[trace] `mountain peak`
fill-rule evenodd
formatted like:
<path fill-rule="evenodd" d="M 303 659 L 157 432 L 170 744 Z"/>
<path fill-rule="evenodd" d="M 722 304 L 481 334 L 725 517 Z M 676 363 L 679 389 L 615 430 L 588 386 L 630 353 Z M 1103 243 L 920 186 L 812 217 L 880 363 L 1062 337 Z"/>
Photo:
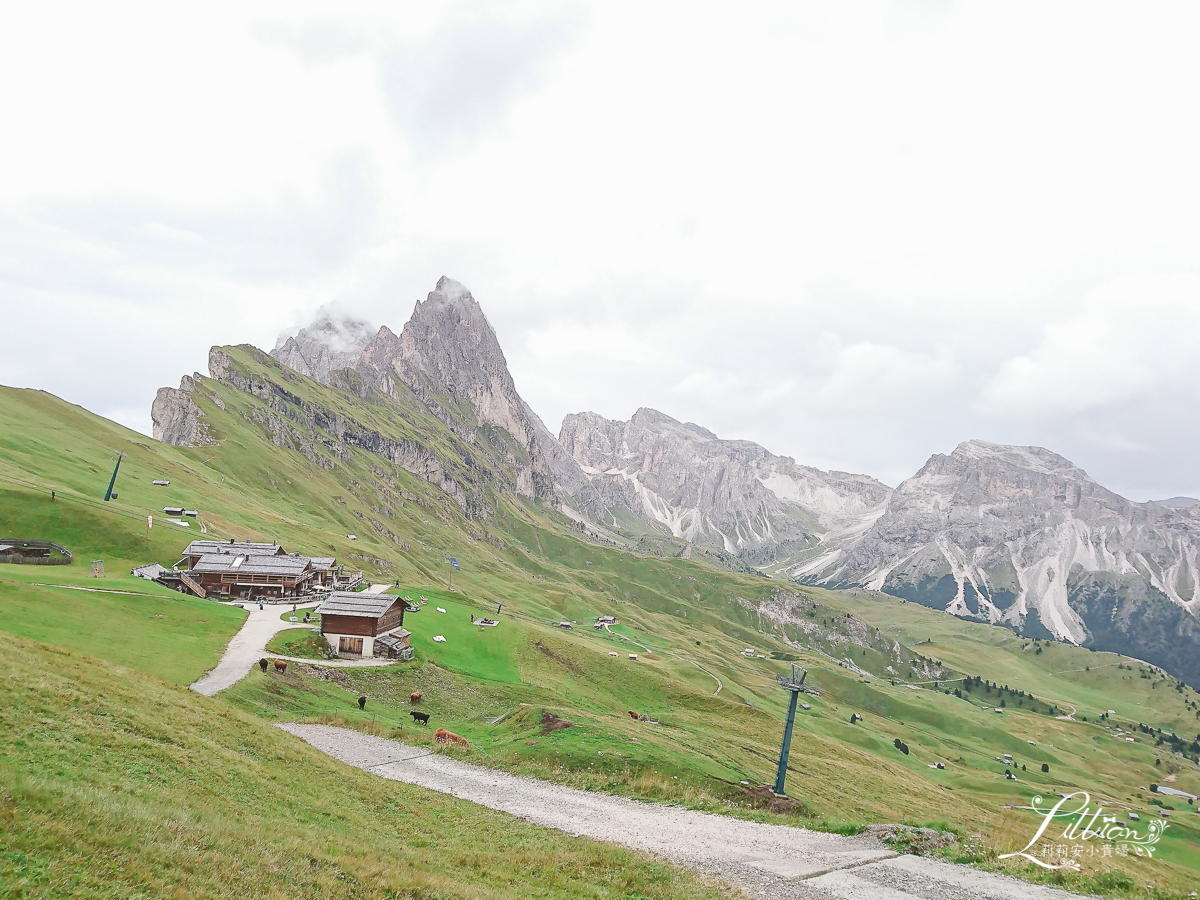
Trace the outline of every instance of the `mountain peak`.
<path fill-rule="evenodd" d="M 690 433 L 693 438 L 699 438 L 705 440 L 718 440 L 717 435 L 701 426 L 691 422 L 683 423 L 664 413 L 649 407 L 643 407 L 638 409 L 630 419 L 630 424 L 653 431 L 674 430 L 682 430 Z"/>
<path fill-rule="evenodd" d="M 586 513 L 607 521 L 620 506 L 653 526 L 690 542 L 712 545 L 731 555 L 745 551 L 764 561 L 774 560 L 777 549 L 785 556 L 808 549 L 816 541 L 815 532 L 846 523 L 878 507 L 890 493 L 889 488 L 865 476 L 840 476 L 796 465 L 792 459 L 775 456 L 753 442 L 723 439 L 695 423 L 683 423 L 653 408 L 639 408 L 627 422 L 610 420 L 591 412 L 565 416 L 558 442 L 579 466 L 590 492 L 590 504 L 577 489 L 575 496 Z"/>
<path fill-rule="evenodd" d="M 463 438 L 474 443 L 485 434 L 477 426 L 496 426 L 509 432 L 528 454 L 517 489 L 519 493 L 531 496 L 551 496 L 550 473 L 534 424 L 517 392 L 498 339 L 480 305 L 464 285 L 443 275 L 424 301 L 416 302 L 411 316 L 398 337 L 385 326 L 362 354 L 363 365 L 382 384 L 393 375 L 407 386 L 437 416 Z M 512 452 L 497 446 L 497 453 Z"/>
<path fill-rule="evenodd" d="M 320 308 L 316 319 L 307 327 L 286 331 L 280 335 L 275 348 L 268 354 L 290 368 L 324 383 L 328 382 L 329 373 L 341 368 L 354 367 L 364 349 L 374 336 L 375 330 L 368 322 L 343 313 L 335 305 Z"/>
<path fill-rule="evenodd" d="M 998 444 L 975 439 L 961 442 L 948 458 L 963 461 L 978 461 L 991 460 L 1021 469 L 1027 469 L 1040 474 L 1092 481 L 1086 472 L 1064 457 L 1042 447 Z"/>
<path fill-rule="evenodd" d="M 1163 500 L 1155 501 L 1158 505 L 1181 509 L 1191 509 L 1200 505 L 1200 499 L 1182 496 L 1176 496 Z"/>
<path fill-rule="evenodd" d="M 443 274 L 439 279 L 433 292 L 426 298 L 431 301 L 436 297 L 450 303 L 455 303 L 466 299 L 477 304 L 470 292 L 463 284 Z"/>

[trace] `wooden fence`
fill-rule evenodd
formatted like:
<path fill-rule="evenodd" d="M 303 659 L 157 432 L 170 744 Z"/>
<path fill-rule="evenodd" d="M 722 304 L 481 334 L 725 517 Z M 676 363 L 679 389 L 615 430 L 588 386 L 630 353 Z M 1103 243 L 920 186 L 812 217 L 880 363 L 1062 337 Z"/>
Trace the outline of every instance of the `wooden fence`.
<path fill-rule="evenodd" d="M 72 561 L 72 554 L 70 550 L 53 542 L 17 539 L 0 539 L 0 547 L 7 547 L 0 552 L 0 564 L 49 565 L 66 565 Z M 30 556 L 29 551 L 49 551 L 47 556 Z M 54 555 L 56 551 L 59 555 Z"/>

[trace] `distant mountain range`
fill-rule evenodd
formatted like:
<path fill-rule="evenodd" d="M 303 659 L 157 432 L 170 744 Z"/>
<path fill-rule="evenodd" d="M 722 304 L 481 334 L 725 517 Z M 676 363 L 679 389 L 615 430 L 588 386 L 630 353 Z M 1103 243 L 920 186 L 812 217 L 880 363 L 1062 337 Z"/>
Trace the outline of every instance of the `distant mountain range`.
<path fill-rule="evenodd" d="M 704 428 L 643 407 L 626 423 L 583 412 L 566 416 L 556 437 L 518 394 L 497 338 L 479 304 L 463 285 L 444 277 L 424 301 L 419 301 L 400 334 L 353 319 L 326 316 L 280 341 L 269 355 L 297 373 L 351 393 L 383 395 L 407 411 L 431 414 L 473 449 L 468 455 L 442 440 L 385 449 L 391 459 L 452 493 L 473 516 L 489 515 L 488 491 L 501 491 L 556 506 L 586 529 L 658 535 L 683 556 L 697 548 L 736 568 L 759 569 L 804 583 L 835 588 L 869 588 L 961 616 L 1008 626 L 1027 636 L 1060 639 L 1146 658 L 1200 685 L 1200 501 L 1179 496 L 1157 503 L 1133 503 L 1106 489 L 1066 459 L 1042 448 L 963 442 L 949 455 L 938 454 L 894 490 L 869 476 L 812 469 L 748 441 L 723 440 Z M 196 379 L 185 375 L 179 389 L 161 388 L 152 408 L 155 438 L 174 444 L 201 445 L 208 440 L 198 406 L 190 400 Z M 332 411 L 313 410 L 314 420 L 348 440 L 360 440 L 363 423 L 337 423 Z M 228 382 L 235 377 L 216 348 L 210 358 L 210 376 Z"/>

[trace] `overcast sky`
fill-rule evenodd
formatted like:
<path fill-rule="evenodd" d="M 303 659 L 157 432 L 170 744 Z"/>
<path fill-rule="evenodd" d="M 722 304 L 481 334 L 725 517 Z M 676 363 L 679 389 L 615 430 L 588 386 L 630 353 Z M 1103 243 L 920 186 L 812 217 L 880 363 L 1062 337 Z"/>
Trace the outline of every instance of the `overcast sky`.
<path fill-rule="evenodd" d="M 498 332 L 519 390 L 554 431 L 565 413 L 588 409 L 621 419 L 645 405 L 820 467 L 868 472 L 894 485 L 965 438 L 1049 446 L 1132 500 L 1200 493 L 1200 356 L 1200 6 L 1189 4 L 952 3 L 901 3 L 304 4 L 5 4 L 0 10 L 0 383 L 42 388 L 147 433 L 154 390 L 206 365 L 209 345 L 248 342 L 269 350 L 285 327 L 306 324 L 325 303 L 396 330 L 443 273 L 469 286 Z"/>

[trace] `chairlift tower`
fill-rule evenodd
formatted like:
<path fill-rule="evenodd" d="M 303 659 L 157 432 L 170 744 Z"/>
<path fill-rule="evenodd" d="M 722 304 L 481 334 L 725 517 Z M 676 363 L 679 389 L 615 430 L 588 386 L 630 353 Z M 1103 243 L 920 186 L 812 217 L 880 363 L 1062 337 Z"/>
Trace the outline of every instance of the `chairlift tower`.
<path fill-rule="evenodd" d="M 104 500 L 106 502 L 110 501 L 113 496 L 113 491 L 121 460 L 127 455 L 118 451 L 116 455 L 116 463 Z"/>
<path fill-rule="evenodd" d="M 779 797 L 785 797 L 785 780 L 798 697 L 800 693 L 819 695 L 819 691 L 804 684 L 808 671 L 792 663 L 790 676 L 786 675 L 777 676 L 780 686 L 791 692 L 788 713 L 784 731 L 778 768 L 773 793 Z"/>

